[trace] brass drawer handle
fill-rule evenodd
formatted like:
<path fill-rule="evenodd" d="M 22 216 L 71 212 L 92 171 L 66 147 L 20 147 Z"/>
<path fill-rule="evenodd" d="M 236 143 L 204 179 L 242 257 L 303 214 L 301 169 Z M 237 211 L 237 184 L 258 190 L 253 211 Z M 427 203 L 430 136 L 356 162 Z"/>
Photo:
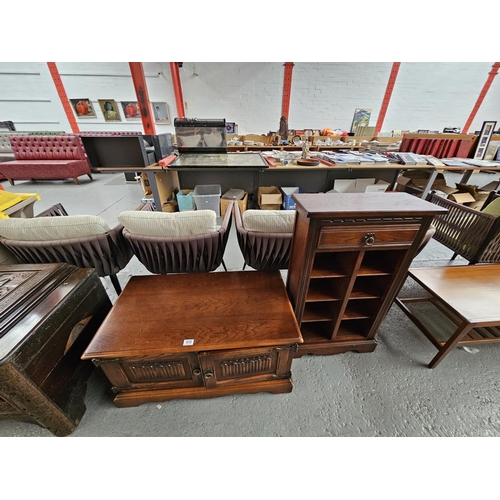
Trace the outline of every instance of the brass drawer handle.
<path fill-rule="evenodd" d="M 195 367 L 194 367 L 192 371 L 193 375 L 197 376 L 201 375 L 201 369 L 197 366 Z"/>
<path fill-rule="evenodd" d="M 374 234 L 376 233 L 366 233 L 363 237 L 364 243 L 368 246 L 370 246 L 374 244 L 376 235 Z"/>
<path fill-rule="evenodd" d="M 213 377 L 213 374 L 212 370 L 205 370 L 204 374 L 204 378 L 207 379 L 208 379 Z"/>

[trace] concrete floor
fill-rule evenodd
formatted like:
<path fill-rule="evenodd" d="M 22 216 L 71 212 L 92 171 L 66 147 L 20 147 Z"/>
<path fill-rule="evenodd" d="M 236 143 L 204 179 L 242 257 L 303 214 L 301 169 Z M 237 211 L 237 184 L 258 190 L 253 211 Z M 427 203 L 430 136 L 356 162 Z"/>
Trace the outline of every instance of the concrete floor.
<path fill-rule="evenodd" d="M 500 436 L 500 381 L 497 362 L 500 352 L 500 345 L 480 346 L 474 354 L 458 347 L 433 371 L 426 366 L 437 350 L 394 304 L 379 329 L 377 349 L 370 354 L 348 353 L 332 356 L 307 356 L 294 360 L 292 366 L 293 392 L 283 395 L 260 394 L 231 396 L 202 400 L 177 400 L 168 402 L 145 404 L 137 408 L 121 409 L 113 405 L 110 385 L 100 369 L 96 369 L 89 381 L 86 399 L 87 410 L 79 426 L 70 437 L 257 437 L 327 437 L 336 436 L 353 437 L 384 436 L 388 437 L 453 436 Z M 140 184 L 126 182 L 122 173 L 94 174 L 94 181 L 83 178 L 78 186 L 71 181 L 43 182 L 18 182 L 12 187 L 4 180 L 3 188 L 15 192 L 37 192 L 42 198 L 35 205 L 35 215 L 57 202 L 63 203 L 69 214 L 99 214 L 111 225 L 115 225 L 120 211 L 135 208 L 140 202 L 142 191 Z M 452 252 L 432 239 L 411 266 L 463 265 L 467 262 L 460 258 L 450 262 Z M 14 421 L 0 421 L 0 437 L 52 437 L 48 431 L 36 425 Z M 241 270 L 243 263 L 233 228 L 224 259 L 229 271 Z M 123 287 L 132 275 L 149 274 L 134 257 L 125 270 L 118 275 Z M 477 174 L 471 180 L 481 186 L 496 179 L 497 175 Z M 408 279 L 400 294 L 416 292 L 417 286 Z M 102 278 L 112 301 L 116 300 L 116 295 L 108 278 Z M 432 323 L 444 329 L 447 325 L 435 314 Z M 447 174 L 448 185 L 458 180 L 457 174 Z"/>

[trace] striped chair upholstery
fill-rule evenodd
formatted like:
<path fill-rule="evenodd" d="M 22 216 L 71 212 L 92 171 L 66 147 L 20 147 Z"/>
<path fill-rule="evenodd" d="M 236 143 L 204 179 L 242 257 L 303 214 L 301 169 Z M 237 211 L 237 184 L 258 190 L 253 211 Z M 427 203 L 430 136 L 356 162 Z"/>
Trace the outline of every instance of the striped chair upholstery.
<path fill-rule="evenodd" d="M 238 243 L 244 258 L 243 270 L 247 265 L 257 270 L 279 270 L 288 268 L 290 251 L 295 217 L 295 210 L 290 211 L 284 210 L 246 210 L 243 215 L 235 202 L 234 209 Z"/>
<path fill-rule="evenodd" d="M 216 213 L 211 210 L 190 211 L 170 213 L 156 212 L 138 214 L 129 211 L 123 212 L 119 215 L 119 220 L 124 227 L 123 232 L 124 237 L 139 261 L 153 274 L 187 273 L 192 272 L 208 272 L 216 270 L 221 264 L 227 271 L 223 258 L 224 253 L 227 243 L 232 220 L 232 209 L 228 206 L 220 228 L 216 227 Z"/>

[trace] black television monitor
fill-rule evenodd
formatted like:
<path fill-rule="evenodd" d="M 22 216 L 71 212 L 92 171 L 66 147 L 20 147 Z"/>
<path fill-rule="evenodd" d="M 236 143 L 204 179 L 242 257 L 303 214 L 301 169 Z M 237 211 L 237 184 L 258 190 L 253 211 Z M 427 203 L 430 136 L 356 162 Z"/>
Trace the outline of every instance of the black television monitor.
<path fill-rule="evenodd" d="M 123 167 L 144 167 L 150 164 L 147 153 L 145 149 L 142 136 L 102 136 L 86 137 L 82 136 L 81 138 L 89 160 L 91 167 L 97 169 L 101 169 Z"/>
<path fill-rule="evenodd" d="M 165 134 L 143 135 L 144 140 L 150 145 L 150 147 L 154 148 L 155 160 L 157 162 L 173 153 L 174 151 L 173 141 L 173 137 L 171 133 L 163 133 Z"/>

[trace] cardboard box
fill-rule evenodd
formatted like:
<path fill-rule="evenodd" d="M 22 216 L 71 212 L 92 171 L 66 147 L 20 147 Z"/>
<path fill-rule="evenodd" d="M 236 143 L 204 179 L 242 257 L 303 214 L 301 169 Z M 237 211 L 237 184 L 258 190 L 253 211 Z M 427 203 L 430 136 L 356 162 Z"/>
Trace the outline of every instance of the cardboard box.
<path fill-rule="evenodd" d="M 248 206 L 248 194 L 246 191 L 242 200 L 237 200 L 238 206 L 239 204 L 240 212 L 242 213 L 246 211 Z M 221 217 L 223 217 L 230 202 L 235 200 L 224 199 L 222 197 L 220 202 L 221 204 L 220 209 Z M 234 214 L 234 209 L 233 207 L 232 213 Z"/>
<path fill-rule="evenodd" d="M 162 204 L 162 211 L 165 212 L 174 212 L 178 211 L 178 204 L 176 200 L 174 199 L 167 201 Z"/>
<path fill-rule="evenodd" d="M 396 191 L 406 191 L 406 186 L 411 187 L 411 186 L 423 189 L 426 185 L 428 181 L 432 171 L 422 170 L 417 170 L 407 170 L 405 173 L 398 177 L 396 187 Z M 430 189 L 434 190 L 439 189 L 440 186 L 446 186 L 446 179 L 442 173 L 438 173 L 436 178 L 433 183 Z"/>
<path fill-rule="evenodd" d="M 382 180 L 377 180 L 376 182 L 372 183 L 366 183 L 364 192 L 386 192 L 390 185 L 391 184 L 387 182 Z M 363 185 L 363 183 L 360 184 Z"/>
<path fill-rule="evenodd" d="M 500 181 L 496 180 L 498 181 L 493 181 L 479 188 L 479 190 L 488 192 L 493 191 L 497 191 L 500 187 Z"/>
<path fill-rule="evenodd" d="M 177 171 L 170 171 L 168 172 L 161 172 L 147 173 L 143 172 L 140 177 L 141 183 L 144 193 L 144 198 L 153 202 L 153 195 L 149 180 L 148 175 L 154 175 L 160 199 L 164 203 L 171 200 L 175 200 L 175 194 L 179 191 L 180 187 Z"/>
<path fill-rule="evenodd" d="M 257 196 L 259 208 L 263 210 L 280 210 L 282 202 L 282 194 L 279 188 L 274 186 L 262 186 L 258 188 Z"/>
<path fill-rule="evenodd" d="M 342 193 L 353 193 L 376 192 L 385 192 L 391 184 L 382 180 L 377 180 L 374 178 L 361 178 L 357 179 L 334 179 L 334 187 L 332 191 Z"/>
<path fill-rule="evenodd" d="M 457 193 L 450 194 L 448 197 L 450 200 L 460 204 L 466 204 L 471 202 L 475 202 L 474 198 L 470 193 L 462 192 L 455 192 Z"/>
<path fill-rule="evenodd" d="M 459 192 L 459 190 L 450 186 L 444 185 L 438 187 L 435 191 L 438 196 L 444 197 L 448 197 L 448 196 L 453 194 Z"/>
<path fill-rule="evenodd" d="M 457 183 L 456 185 L 458 193 L 467 193 L 472 196 L 473 200 L 463 202 L 464 205 L 477 210 L 481 209 L 485 201 L 489 194 L 489 191 L 481 189 L 477 185 L 473 185 Z"/>
<path fill-rule="evenodd" d="M 282 206 L 285 210 L 296 210 L 296 202 L 292 199 L 292 195 L 296 193 L 302 193 L 305 191 L 299 187 L 281 187 L 280 190 L 281 190 L 283 199 Z"/>
<path fill-rule="evenodd" d="M 455 187 L 444 185 L 435 190 L 435 194 L 442 197 L 463 205 L 476 209 L 480 209 L 484 203 L 489 193 L 488 191 L 483 191 L 474 185 L 461 184 L 457 183 Z"/>
<path fill-rule="evenodd" d="M 470 202 L 464 203 L 464 205 L 475 210 L 481 210 L 484 204 L 484 201 L 486 200 L 475 200 L 474 202 Z"/>

